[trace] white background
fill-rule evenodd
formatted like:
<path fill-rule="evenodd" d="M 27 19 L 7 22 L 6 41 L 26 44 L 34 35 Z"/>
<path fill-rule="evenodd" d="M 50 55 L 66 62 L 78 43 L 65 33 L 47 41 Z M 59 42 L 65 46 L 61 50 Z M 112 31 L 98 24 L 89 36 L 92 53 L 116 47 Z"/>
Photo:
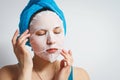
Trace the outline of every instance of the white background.
<path fill-rule="evenodd" d="M 56 0 L 57 3 L 61 8 L 64 12 L 67 22 L 67 36 L 66 45 L 67 49 L 71 49 L 73 53 L 74 61 L 74 66 L 78 66 L 84 68 L 89 74 L 91 78 L 91 80 L 120 80 L 120 0 Z M 14 32 L 18 27 L 19 20 L 19 16 L 22 10 L 28 1 L 29 0 L 0 0 L 0 67 L 11 64 L 15 64 L 18 62 L 17 61 L 12 49 L 11 39 L 14 33 Z"/>

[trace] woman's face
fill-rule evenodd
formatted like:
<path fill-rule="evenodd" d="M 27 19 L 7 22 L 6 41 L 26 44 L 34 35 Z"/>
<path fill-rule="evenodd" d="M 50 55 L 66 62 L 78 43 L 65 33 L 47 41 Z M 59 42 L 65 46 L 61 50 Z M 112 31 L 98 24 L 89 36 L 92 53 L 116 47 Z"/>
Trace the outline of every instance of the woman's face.
<path fill-rule="evenodd" d="M 64 41 L 64 35 L 63 24 L 61 20 L 57 15 L 57 14 L 51 11 L 45 11 L 41 12 L 35 15 L 35 16 L 32 20 L 30 24 L 30 32 L 31 36 L 30 39 L 30 43 L 32 47 L 34 52 L 35 52 L 35 54 L 46 60 L 51 61 L 49 62 L 54 62 L 60 53 L 60 51 L 63 47 Z"/>

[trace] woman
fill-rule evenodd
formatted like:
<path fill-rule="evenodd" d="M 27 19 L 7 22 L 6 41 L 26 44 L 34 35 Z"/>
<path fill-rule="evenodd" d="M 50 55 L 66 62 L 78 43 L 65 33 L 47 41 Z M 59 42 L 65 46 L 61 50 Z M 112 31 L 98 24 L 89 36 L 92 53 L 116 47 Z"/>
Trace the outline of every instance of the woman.
<path fill-rule="evenodd" d="M 73 62 L 72 54 L 71 50 L 67 51 L 63 49 L 64 40 L 64 36 L 66 33 L 66 24 L 64 16 L 62 12 L 53 0 L 30 0 L 30 1 L 23 11 L 21 15 L 21 17 L 19 26 L 20 32 L 20 34 L 19 38 L 18 35 L 19 31 L 17 29 L 13 36 L 12 41 L 14 52 L 19 62 L 18 64 L 6 66 L 1 69 L 0 70 L 0 80 L 89 80 L 88 74 L 83 69 L 76 67 L 74 67 L 72 66 Z M 34 53 L 33 59 L 30 53 L 26 48 L 26 44 L 30 46 L 31 46 L 32 49 Z M 57 58 L 60 54 L 61 55 L 65 58 L 63 60 L 59 61 L 58 62 Z"/>

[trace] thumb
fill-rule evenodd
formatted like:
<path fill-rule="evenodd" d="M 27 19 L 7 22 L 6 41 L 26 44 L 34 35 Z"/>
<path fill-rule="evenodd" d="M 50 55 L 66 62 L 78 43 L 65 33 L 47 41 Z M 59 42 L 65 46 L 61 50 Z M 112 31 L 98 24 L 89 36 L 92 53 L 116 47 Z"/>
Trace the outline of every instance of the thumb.
<path fill-rule="evenodd" d="M 65 64 L 63 59 L 62 61 L 61 59 L 60 66 L 60 71 L 65 65 L 63 64 Z"/>
<path fill-rule="evenodd" d="M 60 66 L 60 70 L 64 69 L 62 68 L 67 68 L 67 62 L 64 58 L 62 61 L 61 59 Z"/>

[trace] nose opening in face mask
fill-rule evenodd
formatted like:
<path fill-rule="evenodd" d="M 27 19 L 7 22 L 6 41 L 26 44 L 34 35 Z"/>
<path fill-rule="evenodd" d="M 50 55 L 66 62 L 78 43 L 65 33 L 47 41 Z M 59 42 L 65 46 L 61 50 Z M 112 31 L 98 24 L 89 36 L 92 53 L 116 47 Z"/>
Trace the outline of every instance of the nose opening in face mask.
<path fill-rule="evenodd" d="M 55 38 L 53 34 L 49 32 L 48 31 L 47 38 L 47 44 L 50 45 L 55 44 Z"/>
<path fill-rule="evenodd" d="M 54 44 L 56 42 L 48 41 L 47 40 L 47 44 L 50 45 Z"/>

